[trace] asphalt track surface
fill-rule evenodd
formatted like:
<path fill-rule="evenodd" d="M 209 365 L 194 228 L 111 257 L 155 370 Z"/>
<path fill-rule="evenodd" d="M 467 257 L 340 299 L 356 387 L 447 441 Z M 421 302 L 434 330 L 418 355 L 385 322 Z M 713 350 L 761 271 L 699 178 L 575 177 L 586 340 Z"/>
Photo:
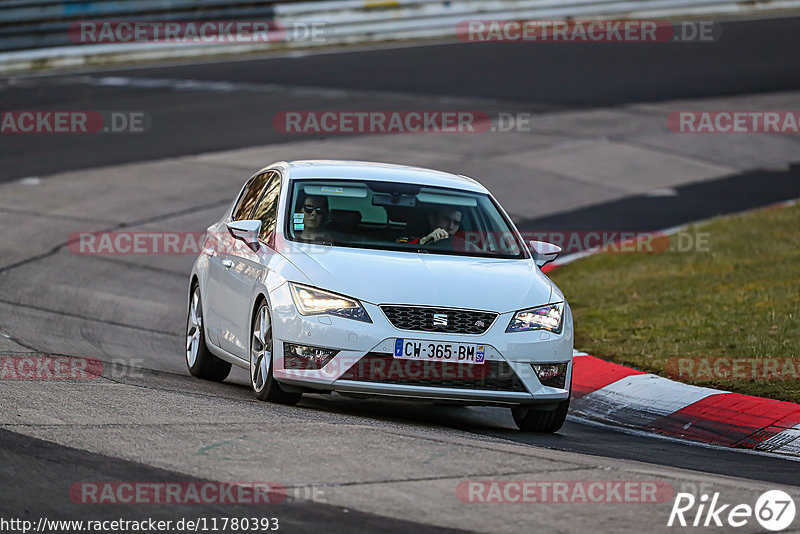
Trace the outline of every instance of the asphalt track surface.
<path fill-rule="evenodd" d="M 800 88 L 799 52 L 796 32 L 800 19 L 723 23 L 723 39 L 714 44 L 641 45 L 445 44 L 312 55 L 293 58 L 268 58 L 94 72 L 88 76 L 219 81 L 270 87 L 212 91 L 161 92 L 76 81 L 74 72 L 31 79 L 5 80 L 0 103 L 2 109 L 116 109 L 145 110 L 164 127 L 145 136 L 52 136 L 43 141 L 37 136 L 11 136 L 2 138 L 0 181 L 77 169 L 298 140 L 278 134 L 270 125 L 272 114 L 285 109 L 406 109 L 427 102 L 439 108 L 462 109 L 471 98 L 490 111 L 547 111 L 671 99 L 777 91 Z M 307 396 L 300 405 L 331 421 L 348 414 L 388 421 L 403 421 L 434 428 L 441 426 L 542 447 L 798 486 L 796 461 L 718 449 L 642 435 L 632 435 L 570 419 L 556 436 L 518 434 L 506 410 L 463 408 Z M 581 229 L 606 223 L 608 229 L 639 230 L 659 229 L 721 213 L 728 213 L 800 196 L 800 168 L 793 166 L 787 170 L 758 172 L 682 187 L 679 197 L 633 197 L 554 216 L 525 220 L 520 228 Z M 161 480 L 192 480 L 183 475 L 0 431 L 0 472 L 9 487 L 19 488 L 3 505 L 33 516 L 59 512 L 67 518 L 72 506 L 68 500 L 41 499 L 43 495 L 67 495 L 53 489 L 74 479 Z M 318 531 L 319 525 L 340 523 L 342 509 L 313 503 L 294 508 L 289 502 L 277 514 L 296 531 Z M 437 532 L 445 530 L 350 511 L 348 519 L 364 525 L 364 531 L 401 532 Z M 337 91 L 310 91 L 306 96 L 281 92 L 281 86 L 331 89 Z M 208 386 L 232 391 L 237 395 L 250 394 L 242 382 Z M 120 517 L 120 508 L 98 509 L 97 517 Z M 232 515 L 230 506 L 223 511 L 202 508 L 202 514 Z M 193 507 L 184 515 L 197 515 L 201 508 Z M 164 518 L 182 513 L 172 507 Z M 147 510 L 153 518 L 162 512 Z M 758 187 L 769 179 L 771 187 Z"/>
<path fill-rule="evenodd" d="M 676 187 L 677 196 L 661 196 L 635 195 L 618 200 L 602 203 L 549 216 L 531 218 L 517 223 L 520 230 L 535 230 L 547 229 L 568 231 L 594 228 L 615 231 L 637 231 L 641 232 L 662 230 L 720 215 L 735 213 L 800 197 L 800 165 L 790 165 L 787 169 L 753 171 L 694 184 Z"/>
<path fill-rule="evenodd" d="M 330 398 L 316 396 L 304 399 L 303 404 L 321 410 L 397 420 L 399 414 L 403 420 L 426 424 L 434 424 L 500 438 L 534 446 L 606 457 L 641 461 L 649 463 L 800 487 L 797 477 L 798 462 L 715 447 L 704 447 L 684 441 L 664 439 L 644 434 L 622 434 L 617 429 L 590 424 L 571 417 L 557 434 L 548 435 L 519 433 L 506 409 L 435 406 L 401 403 L 401 410 L 396 403 L 376 401 L 366 403 L 337 396 Z"/>
<path fill-rule="evenodd" d="M 708 43 L 450 43 L 404 47 L 379 47 L 367 50 L 245 60 L 227 60 L 191 65 L 175 65 L 91 72 L 91 83 L 60 74 L 32 80 L 0 80 L 0 109 L 41 110 L 71 109 L 144 111 L 159 126 L 146 135 L 52 135 L 43 142 L 36 136 L 14 135 L 4 137 L 0 150 L 4 164 L 0 170 L 0 182 L 70 170 L 299 140 L 281 133 L 272 128 L 273 115 L 284 110 L 328 110 L 477 109 L 488 112 L 549 111 L 629 103 L 779 91 L 800 88 L 799 47 L 796 34 L 800 18 L 721 22 L 721 39 Z M 230 91 L 151 89 L 103 84 L 96 79 L 104 77 L 219 82 L 234 84 Z M 306 94 L 282 89 L 300 87 L 311 88 Z M 323 137 L 308 133 L 303 139 Z"/>
<path fill-rule="evenodd" d="M 205 480 L 165 470 L 67 447 L 5 431 L 0 429 L 0 469 L 6 489 L 16 488 L 16 491 L 4 491 L 3 515 L 37 522 L 40 517 L 63 520 L 80 520 L 86 518 L 86 505 L 72 501 L 68 495 L 73 480 L 145 480 L 149 483 L 201 483 Z M 198 505 L 192 504 L 146 505 L 134 506 L 98 504 L 92 505 L 91 519 L 141 521 L 144 514 L 156 521 L 221 517 L 269 517 L 279 518 L 280 531 L 312 534 L 318 533 L 327 525 L 359 525 L 363 532 L 385 532 L 395 534 L 414 532 L 437 534 L 464 532 L 460 530 L 442 528 L 409 521 L 398 520 L 339 508 L 319 503 L 287 499 L 277 502 L 282 497 L 269 495 L 277 501 L 268 505 L 269 516 L 256 505 L 236 504 Z"/>

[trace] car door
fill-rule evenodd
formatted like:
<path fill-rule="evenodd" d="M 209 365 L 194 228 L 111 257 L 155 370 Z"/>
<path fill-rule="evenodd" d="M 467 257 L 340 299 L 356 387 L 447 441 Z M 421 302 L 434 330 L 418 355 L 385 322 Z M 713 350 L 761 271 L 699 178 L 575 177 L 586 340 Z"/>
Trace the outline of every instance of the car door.
<path fill-rule="evenodd" d="M 249 180 L 241 192 L 238 200 L 229 217 L 210 229 L 210 239 L 211 245 L 206 248 L 206 253 L 209 257 L 209 266 L 206 292 L 203 296 L 206 302 L 205 318 L 209 339 L 213 344 L 223 348 L 228 345 L 222 343 L 223 335 L 230 335 L 222 332 L 221 319 L 226 313 L 224 309 L 230 305 L 230 297 L 224 288 L 227 284 L 226 280 L 234 264 L 231 254 L 241 242 L 234 239 L 224 224 L 233 220 L 246 220 L 250 218 L 260 197 L 263 193 L 272 174 L 268 171 L 254 176 Z"/>
<path fill-rule="evenodd" d="M 250 218 L 262 221 L 258 250 L 254 250 L 241 240 L 235 240 L 223 262 L 228 265 L 221 290 L 225 296 L 225 304 L 220 307 L 220 346 L 235 356 L 249 360 L 248 348 L 249 343 L 251 311 L 250 306 L 256 284 L 265 278 L 266 266 L 274 252 L 268 244 L 275 228 L 281 184 L 281 179 L 277 172 L 271 171 L 266 185 Z"/>

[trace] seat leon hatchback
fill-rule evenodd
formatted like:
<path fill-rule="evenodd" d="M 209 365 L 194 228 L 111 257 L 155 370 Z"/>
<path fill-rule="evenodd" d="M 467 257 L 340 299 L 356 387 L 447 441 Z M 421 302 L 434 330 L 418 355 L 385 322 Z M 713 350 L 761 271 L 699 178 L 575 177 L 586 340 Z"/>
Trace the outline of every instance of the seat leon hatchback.
<path fill-rule="evenodd" d="M 557 246 L 539 241 L 526 242 L 489 190 L 471 178 L 428 169 L 378 163 L 318 160 L 275 163 L 257 172 L 246 183 L 220 220 L 209 226 L 203 248 L 192 269 L 188 295 L 186 358 L 191 375 L 212 380 L 224 380 L 234 364 L 249 370 L 251 390 L 262 401 L 295 404 L 305 392 L 509 407 L 520 430 L 554 432 L 562 426 L 569 405 L 573 344 L 572 316 L 563 294 L 540 269 L 561 251 Z"/>

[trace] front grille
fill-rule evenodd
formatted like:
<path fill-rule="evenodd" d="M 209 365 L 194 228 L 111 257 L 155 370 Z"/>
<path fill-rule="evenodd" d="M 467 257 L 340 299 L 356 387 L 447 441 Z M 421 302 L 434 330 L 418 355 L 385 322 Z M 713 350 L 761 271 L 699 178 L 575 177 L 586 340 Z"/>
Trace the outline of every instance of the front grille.
<path fill-rule="evenodd" d="M 375 382 L 376 383 L 477 390 L 527 392 L 526 388 L 508 364 L 504 361 L 487 360 L 484 364 L 462 364 L 446 362 L 403 359 L 395 359 L 392 355 L 383 353 L 368 353 L 342 375 L 339 380 Z"/>
<path fill-rule="evenodd" d="M 384 305 L 380 307 L 394 327 L 402 330 L 465 334 L 482 334 L 486 332 L 499 314 L 492 312 L 444 308 L 389 305 Z M 447 317 L 438 317 L 438 322 L 434 322 L 434 315 Z"/>

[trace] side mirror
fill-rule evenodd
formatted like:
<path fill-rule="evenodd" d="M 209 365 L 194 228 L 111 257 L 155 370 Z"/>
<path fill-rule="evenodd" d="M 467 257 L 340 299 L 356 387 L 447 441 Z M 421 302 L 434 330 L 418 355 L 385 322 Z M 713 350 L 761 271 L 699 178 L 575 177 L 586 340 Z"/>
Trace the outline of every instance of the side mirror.
<path fill-rule="evenodd" d="M 538 241 L 530 241 L 530 248 L 535 262 L 540 268 L 546 264 L 556 259 L 562 250 L 561 247 L 548 242 Z"/>
<path fill-rule="evenodd" d="M 233 221 L 226 224 L 229 231 L 234 238 L 242 240 L 253 250 L 258 250 L 259 246 L 258 239 L 262 224 L 260 220 L 242 220 L 238 221 Z"/>

